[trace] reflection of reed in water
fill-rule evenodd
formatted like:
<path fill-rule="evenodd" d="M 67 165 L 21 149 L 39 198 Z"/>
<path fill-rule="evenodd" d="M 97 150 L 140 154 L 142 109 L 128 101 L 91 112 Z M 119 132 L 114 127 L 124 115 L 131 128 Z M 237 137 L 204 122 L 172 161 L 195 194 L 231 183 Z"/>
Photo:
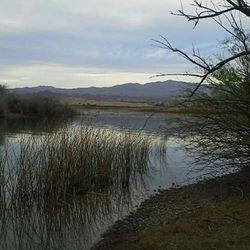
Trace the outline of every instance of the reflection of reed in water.
<path fill-rule="evenodd" d="M 19 145 L 18 153 L 13 153 L 8 157 L 9 150 L 5 149 L 6 154 L 1 154 L 0 164 L 5 177 L 2 184 L 5 216 L 1 218 L 2 237 L 1 242 L 3 248 L 10 249 L 33 249 L 37 247 L 43 249 L 82 249 L 91 239 L 97 231 L 102 217 L 103 223 L 107 223 L 110 214 L 117 212 L 130 202 L 130 197 L 131 188 L 141 184 L 148 171 L 150 152 L 152 151 L 151 136 L 141 133 L 118 132 L 113 130 L 91 128 L 93 127 L 82 127 L 69 130 L 61 130 L 57 132 L 39 137 L 29 136 L 22 139 Z M 157 144 L 160 151 L 165 147 Z"/>
<path fill-rule="evenodd" d="M 58 119 L 50 119 L 42 118 L 40 119 L 36 118 L 24 117 L 24 118 L 2 119 L 0 119 L 0 146 L 5 144 L 5 140 L 7 135 L 10 134 L 23 133 L 38 134 L 47 133 L 49 132 L 58 130 L 58 129 L 66 127 L 70 121 L 70 119 L 56 118 Z"/>

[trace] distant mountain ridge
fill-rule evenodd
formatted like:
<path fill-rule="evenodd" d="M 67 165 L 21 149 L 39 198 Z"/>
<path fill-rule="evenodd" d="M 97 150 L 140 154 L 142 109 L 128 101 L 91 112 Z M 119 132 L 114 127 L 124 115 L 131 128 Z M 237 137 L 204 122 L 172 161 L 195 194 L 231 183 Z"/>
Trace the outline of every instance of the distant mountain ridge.
<path fill-rule="evenodd" d="M 57 95 L 78 96 L 83 96 L 87 95 L 94 96 L 121 97 L 154 99 L 177 98 L 186 95 L 186 90 L 193 90 L 197 85 L 194 83 L 169 80 L 168 81 L 164 81 L 150 82 L 145 84 L 133 83 L 127 83 L 110 87 L 99 87 L 77 88 L 67 89 L 61 88 L 57 88 L 50 86 L 27 87 L 21 88 L 10 89 L 10 92 L 18 94 L 40 94 L 44 93 Z M 209 91 L 207 86 L 202 86 L 198 91 L 205 92 Z"/>

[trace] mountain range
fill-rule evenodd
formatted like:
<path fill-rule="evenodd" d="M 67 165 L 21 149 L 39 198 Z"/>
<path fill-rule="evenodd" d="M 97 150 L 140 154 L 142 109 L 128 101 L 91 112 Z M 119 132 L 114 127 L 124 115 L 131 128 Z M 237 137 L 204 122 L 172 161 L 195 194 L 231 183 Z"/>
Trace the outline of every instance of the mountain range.
<path fill-rule="evenodd" d="M 20 88 L 10 89 L 10 92 L 18 94 L 44 94 L 53 95 L 85 97 L 87 96 L 118 97 L 141 99 L 165 99 L 183 97 L 181 96 L 187 95 L 187 90 L 193 90 L 197 85 L 194 83 L 169 80 L 165 81 L 150 82 L 145 84 L 133 83 L 128 83 L 114 86 L 110 87 L 99 87 L 77 88 L 68 89 L 62 88 L 57 88 L 49 86 L 28 87 Z M 199 92 L 208 92 L 209 88 L 204 85 L 199 90 Z"/>

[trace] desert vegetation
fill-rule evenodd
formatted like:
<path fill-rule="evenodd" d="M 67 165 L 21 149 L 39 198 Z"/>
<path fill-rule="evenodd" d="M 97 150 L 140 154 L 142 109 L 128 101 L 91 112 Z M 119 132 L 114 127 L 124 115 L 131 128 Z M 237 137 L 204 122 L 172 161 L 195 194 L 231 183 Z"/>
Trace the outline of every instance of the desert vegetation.
<path fill-rule="evenodd" d="M 230 1 L 226 0 L 219 3 L 211 1 L 204 3 L 194 0 L 193 5 L 196 9 L 193 14 L 181 9 L 175 14 L 194 22 L 194 28 L 203 21 L 213 19 L 226 34 L 226 39 L 219 44 L 221 49 L 219 55 L 202 56 L 198 48 L 193 48 L 192 54 L 175 47 L 164 37 L 159 40 L 155 40 L 157 46 L 177 54 L 196 67 L 195 71 L 181 74 L 182 75 L 196 77 L 198 80 L 197 86 L 180 106 L 189 107 L 195 106 L 200 111 L 198 115 L 179 123 L 178 132 L 178 136 L 185 138 L 189 137 L 187 148 L 195 151 L 200 150 L 200 156 L 196 157 L 196 161 L 200 161 L 203 165 L 217 169 L 224 169 L 225 173 L 231 167 L 238 167 L 243 168 L 249 166 L 250 160 L 249 134 L 250 128 L 250 66 L 250 38 L 248 30 L 243 19 L 249 20 L 250 14 L 249 4 L 245 1 Z M 203 82 L 207 82 L 211 88 L 211 95 L 199 95 L 197 91 Z"/>
<path fill-rule="evenodd" d="M 0 117 L 4 117 L 6 115 L 7 111 L 7 105 L 6 94 L 6 90 L 4 86 L 2 85 L 0 85 Z"/>
<path fill-rule="evenodd" d="M 9 95 L 8 98 L 8 108 L 10 112 L 27 116 L 49 117 L 58 116 L 71 116 L 73 113 L 72 109 L 67 106 L 67 105 L 60 103 L 57 99 L 53 98 L 36 95 L 27 96 Z"/>
<path fill-rule="evenodd" d="M 19 95 L 8 93 L 6 89 L 3 85 L 0 85 L 0 116 L 4 117 L 11 113 L 16 114 L 23 116 L 44 117 L 66 116 L 64 117 L 72 116 L 74 113 L 73 109 L 66 104 L 61 103 L 60 101 L 55 98 L 38 95 Z"/>

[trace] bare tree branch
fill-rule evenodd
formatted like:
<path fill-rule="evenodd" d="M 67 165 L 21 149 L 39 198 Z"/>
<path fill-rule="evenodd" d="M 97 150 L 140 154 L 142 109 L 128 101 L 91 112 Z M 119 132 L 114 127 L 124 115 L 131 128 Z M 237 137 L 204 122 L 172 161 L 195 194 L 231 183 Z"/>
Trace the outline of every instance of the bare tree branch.
<path fill-rule="evenodd" d="M 164 42 L 159 40 L 152 40 L 155 42 L 161 45 L 157 47 L 169 50 L 180 55 L 188 61 L 202 69 L 204 72 L 204 74 L 183 73 L 181 74 L 160 74 L 156 76 L 178 75 L 187 76 L 192 76 L 201 78 L 197 86 L 193 91 L 190 96 L 192 97 L 198 89 L 200 86 L 207 78 L 210 75 L 221 68 L 228 63 L 238 58 L 245 56 L 250 55 L 250 50 L 248 51 L 243 51 L 225 59 L 212 66 L 209 65 L 205 60 L 206 59 L 201 59 L 200 55 L 197 55 L 195 51 L 193 49 L 193 58 L 186 53 L 183 51 L 179 49 L 172 46 L 171 44 L 165 37 L 161 36 L 164 40 Z M 194 58 L 198 58 L 198 60 L 194 59 Z"/>
<path fill-rule="evenodd" d="M 230 0 L 225 0 L 225 2 L 229 4 L 225 6 L 220 5 L 219 7 L 224 8 L 220 10 L 219 10 L 215 8 L 213 2 L 211 2 L 213 6 L 213 8 L 211 8 L 207 6 L 202 4 L 202 2 L 197 2 L 199 1 L 195 0 L 193 6 L 197 7 L 201 11 L 199 13 L 197 10 L 196 15 L 191 14 L 187 14 L 183 9 L 183 7 L 176 13 L 171 13 L 178 16 L 182 16 L 186 17 L 188 21 L 194 21 L 196 26 L 201 19 L 207 19 L 211 18 L 218 17 L 227 13 L 231 12 L 235 10 L 240 12 L 249 17 L 250 17 L 250 6 L 243 0 L 239 0 L 237 4 L 234 2 Z"/>
<path fill-rule="evenodd" d="M 172 76 L 178 76 L 176 75 L 181 76 L 187 76 L 194 77 L 198 77 L 202 78 L 203 76 L 203 75 L 191 73 L 161 73 L 163 74 L 159 74 L 149 77 L 152 78 L 157 77 Z"/>
<path fill-rule="evenodd" d="M 198 49 L 193 48 L 192 55 L 180 49 L 175 47 L 170 43 L 166 37 L 162 36 L 160 40 L 154 39 L 155 45 L 157 47 L 168 50 L 179 55 L 192 64 L 197 67 L 203 73 L 201 74 L 188 73 L 180 74 L 159 74 L 156 76 L 178 75 L 187 76 L 191 76 L 195 77 L 200 78 L 196 88 L 192 92 L 191 96 L 193 96 L 200 86 L 207 78 L 227 64 L 236 60 L 236 59 L 250 55 L 250 51 L 249 38 L 242 26 L 241 17 L 237 21 L 234 13 L 232 12 L 237 12 L 243 14 L 247 17 L 250 17 L 250 5 L 244 0 L 239 0 L 235 1 L 231 0 L 224 0 L 224 4 L 216 5 L 211 1 L 211 7 L 205 5 L 200 1 L 194 0 L 193 6 L 197 8 L 196 14 L 188 14 L 184 11 L 182 6 L 178 13 L 172 13 L 172 14 L 185 17 L 190 21 L 194 21 L 196 26 L 201 19 L 212 19 L 231 36 L 235 38 L 237 42 L 236 41 L 235 45 L 238 51 L 232 55 L 213 64 L 208 62 L 207 58 L 202 57 Z M 225 25 L 220 16 L 224 16 L 229 23 L 229 28 Z"/>

